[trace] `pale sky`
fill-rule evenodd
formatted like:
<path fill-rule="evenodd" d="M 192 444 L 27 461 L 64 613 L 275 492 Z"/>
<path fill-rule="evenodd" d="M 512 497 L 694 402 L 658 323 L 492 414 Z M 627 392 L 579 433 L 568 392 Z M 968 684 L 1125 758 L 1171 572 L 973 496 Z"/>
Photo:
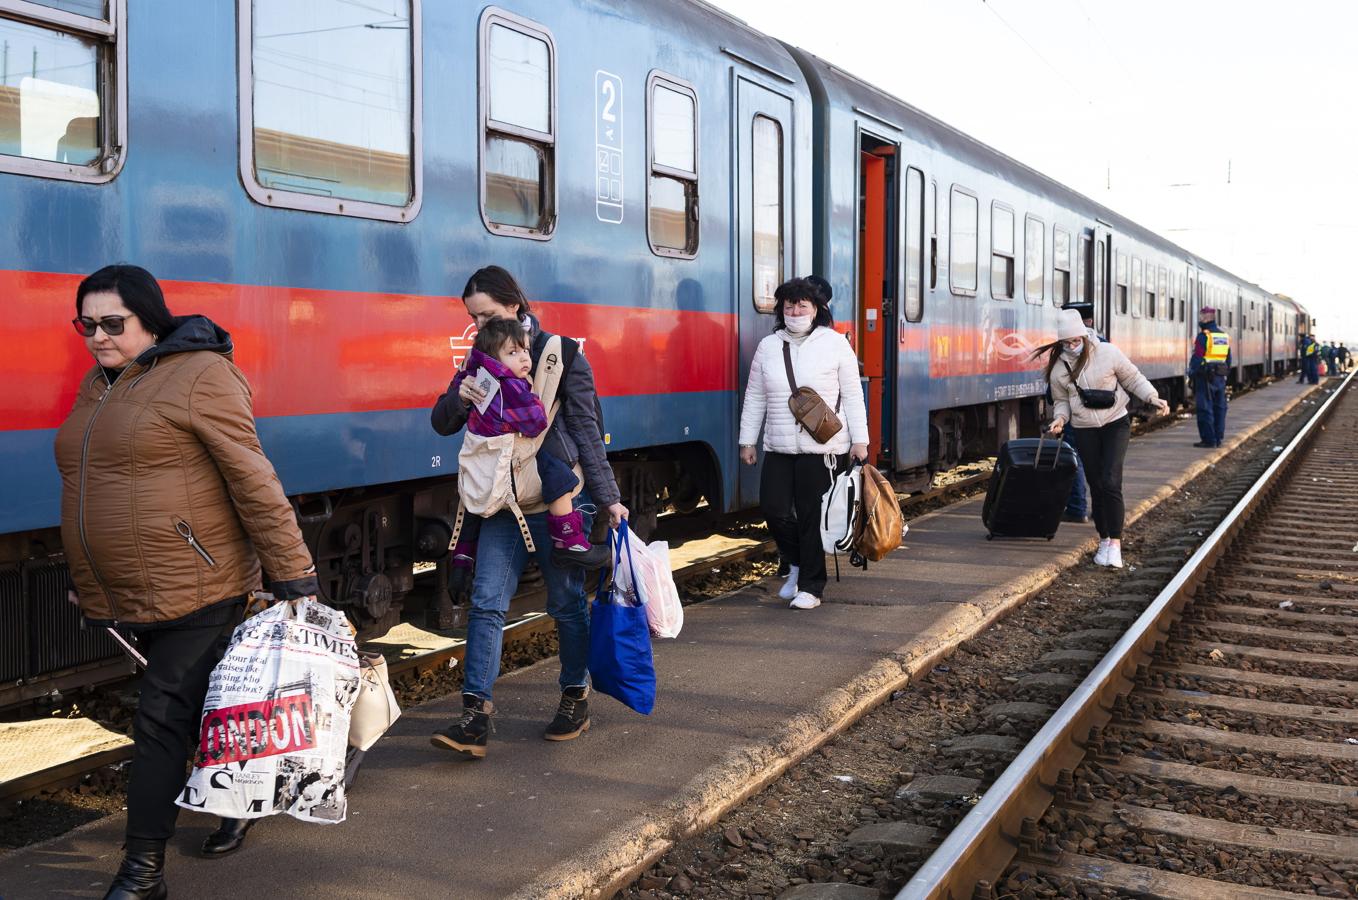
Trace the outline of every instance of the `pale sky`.
<path fill-rule="evenodd" d="M 1318 317 L 1320 339 L 1358 340 L 1358 305 L 1350 301 L 1343 273 L 1358 263 L 1358 63 L 1358 3 L 1342 0 L 838 0 L 710 0 L 760 30 L 803 47 L 1252 282 L 1296 298 Z"/>

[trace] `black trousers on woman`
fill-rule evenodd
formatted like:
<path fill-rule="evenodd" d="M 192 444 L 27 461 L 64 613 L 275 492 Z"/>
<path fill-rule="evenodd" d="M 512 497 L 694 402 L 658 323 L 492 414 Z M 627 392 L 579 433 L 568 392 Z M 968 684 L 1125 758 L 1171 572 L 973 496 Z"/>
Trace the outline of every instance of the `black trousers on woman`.
<path fill-rule="evenodd" d="M 787 454 L 767 452 L 764 457 L 760 489 L 760 506 L 783 561 L 799 567 L 798 589 L 821 598 L 828 580 L 819 525 L 822 498 L 833 478 L 822 454 Z M 835 459 L 838 472 L 847 462 L 847 455 Z"/>
<path fill-rule="evenodd" d="M 1114 422 L 1098 428 L 1070 428 L 1076 448 L 1083 462 L 1090 490 L 1093 520 L 1100 538 L 1121 539 L 1125 516 L 1125 509 L 1122 486 L 1124 461 L 1130 437 L 1130 420 L 1127 415 Z"/>
<path fill-rule="evenodd" d="M 149 664 L 141 679 L 138 706 L 133 725 L 133 758 L 127 797 L 127 838 L 163 841 L 172 837 L 179 810 L 174 801 L 186 783 L 186 767 L 199 734 L 203 704 L 211 671 L 223 655 L 236 625 L 241 621 L 242 604 L 235 602 L 213 607 L 178 623 L 136 631 L 137 646 Z"/>

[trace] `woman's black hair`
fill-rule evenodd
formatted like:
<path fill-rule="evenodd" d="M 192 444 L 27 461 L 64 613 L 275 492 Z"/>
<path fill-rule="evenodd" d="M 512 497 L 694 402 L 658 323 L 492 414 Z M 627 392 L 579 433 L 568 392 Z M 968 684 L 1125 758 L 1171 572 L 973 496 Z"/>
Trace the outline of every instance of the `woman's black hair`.
<path fill-rule="evenodd" d="M 519 321 L 512 319 L 492 319 L 479 329 L 473 344 L 474 348 L 492 358 L 497 358 L 501 349 L 510 342 L 523 349 L 529 349 L 530 346 L 527 333 Z"/>
<path fill-rule="evenodd" d="M 83 299 L 90 293 L 112 292 L 117 294 L 129 311 L 136 315 L 146 329 L 159 341 L 175 329 L 176 320 L 167 307 L 161 287 L 150 272 L 138 266 L 125 264 L 116 264 L 103 267 L 82 280 L 77 289 L 75 304 L 77 316 L 83 316 Z"/>
<path fill-rule="evenodd" d="M 519 317 L 529 314 L 531 310 L 528 299 L 515 279 L 506 269 L 495 265 L 490 265 L 477 270 L 468 281 L 462 293 L 463 300 L 476 293 L 484 293 L 501 306 L 519 305 Z"/>
<path fill-rule="evenodd" d="M 828 307 L 833 293 L 829 284 L 816 275 L 803 278 L 794 278 L 784 282 L 775 291 L 774 296 L 777 302 L 774 311 L 776 330 L 785 328 L 783 305 L 786 301 L 808 299 L 815 303 L 816 309 L 812 327 L 820 326 L 831 327 L 835 323 Z"/>

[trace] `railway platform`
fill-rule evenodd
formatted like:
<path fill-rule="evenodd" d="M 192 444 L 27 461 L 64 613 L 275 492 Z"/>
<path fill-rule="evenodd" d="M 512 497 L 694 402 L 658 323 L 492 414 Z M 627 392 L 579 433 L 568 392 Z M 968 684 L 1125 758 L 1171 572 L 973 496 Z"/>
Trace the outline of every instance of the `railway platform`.
<path fill-rule="evenodd" d="M 676 840 L 703 829 L 738 800 L 756 791 L 988 623 L 1041 588 L 1094 546 L 1093 526 L 1065 525 L 1054 541 L 985 541 L 978 498 L 915 519 L 905 547 L 863 573 L 842 565 L 843 576 L 815 612 L 789 611 L 772 580 L 687 609 L 683 635 L 654 645 L 660 690 L 654 714 L 642 718 L 605 696 L 592 697 L 593 728 L 578 741 L 551 744 L 540 738 L 557 700 L 555 659 L 503 677 L 496 685 L 497 726 L 485 761 L 464 761 L 430 747 L 427 735 L 457 713 L 459 700 L 451 697 L 409 709 L 367 757 L 351 793 L 349 821 L 335 827 L 307 826 L 282 816 L 259 824 L 241 852 L 220 860 L 202 860 L 194 853 L 214 821 L 185 813 L 169 853 L 167 880 L 174 897 L 209 897 L 223 893 L 296 898 L 369 897 L 580 897 L 617 887 Z M 1233 401 L 1227 446 L 1215 451 L 1194 450 L 1195 426 L 1188 418 L 1133 440 L 1125 469 L 1129 519 L 1133 521 L 1316 390 L 1287 379 Z M 123 820 L 114 815 L 52 841 L 0 856 L 0 898 L 99 897 L 117 866 Z"/>

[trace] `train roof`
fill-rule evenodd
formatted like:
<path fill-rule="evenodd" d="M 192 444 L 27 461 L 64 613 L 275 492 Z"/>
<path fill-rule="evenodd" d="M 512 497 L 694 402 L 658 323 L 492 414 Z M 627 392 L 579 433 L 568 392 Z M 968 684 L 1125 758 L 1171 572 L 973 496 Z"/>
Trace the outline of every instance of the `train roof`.
<path fill-rule="evenodd" d="M 629 19 L 639 19 L 638 9 L 645 9 L 645 19 L 666 25 L 666 34 L 684 34 L 695 41 L 715 46 L 719 52 L 762 70 L 787 83 L 806 88 L 806 79 L 786 45 L 774 38 L 750 26 L 743 20 L 703 0 L 652 0 L 643 4 L 633 0 L 595 0 Z"/>
<path fill-rule="evenodd" d="M 1266 289 L 1226 270 L 1065 185 L 803 48 L 785 44 L 805 73 L 814 95 L 820 102 L 837 103 L 846 109 L 854 109 L 876 120 L 894 125 L 912 139 L 938 149 L 972 166 L 1034 193 L 1051 197 L 1074 208 L 1083 208 L 1118 231 L 1158 245 L 1209 271 L 1271 295 Z"/>

